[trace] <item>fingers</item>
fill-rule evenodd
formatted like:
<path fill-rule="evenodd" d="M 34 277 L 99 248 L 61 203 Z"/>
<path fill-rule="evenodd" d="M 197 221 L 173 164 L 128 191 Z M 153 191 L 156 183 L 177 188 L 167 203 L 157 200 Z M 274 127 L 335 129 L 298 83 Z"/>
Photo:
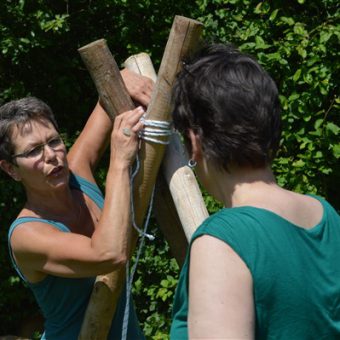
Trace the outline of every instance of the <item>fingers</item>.
<path fill-rule="evenodd" d="M 128 127 L 132 129 L 135 125 L 140 123 L 140 120 L 145 113 L 144 109 L 140 106 L 136 108 L 136 109 L 125 112 L 119 115 L 116 119 L 117 121 L 118 119 L 117 125 L 118 123 L 117 128 L 121 128 Z"/>
<path fill-rule="evenodd" d="M 125 112 L 117 116 L 115 120 L 113 129 L 111 137 L 111 160 L 112 164 L 123 166 L 130 166 L 135 158 L 135 156 L 138 150 L 139 142 L 138 132 L 143 128 L 143 123 L 141 122 L 141 118 L 145 112 L 142 107 L 137 107 L 136 109 Z"/>
<path fill-rule="evenodd" d="M 124 82 L 129 93 L 132 98 L 133 99 L 146 107 L 150 102 L 152 93 L 154 86 L 154 82 L 149 78 L 138 74 L 127 69 L 121 71 Z"/>
<path fill-rule="evenodd" d="M 144 125 L 143 122 L 139 121 L 132 129 L 132 130 L 134 133 L 138 133 L 139 131 L 143 129 Z"/>
<path fill-rule="evenodd" d="M 114 131 L 116 135 L 124 135 L 124 137 L 135 137 L 137 138 L 138 131 L 139 131 L 143 128 L 143 124 L 141 121 L 142 117 L 145 113 L 144 109 L 140 106 L 133 110 L 128 111 L 123 113 L 116 117 L 114 124 L 113 131 Z"/>
<path fill-rule="evenodd" d="M 151 96 L 145 93 L 146 94 L 142 93 L 139 93 L 139 95 L 135 97 L 134 96 L 134 100 L 138 103 L 141 104 L 146 107 L 148 106 L 151 100 Z"/>

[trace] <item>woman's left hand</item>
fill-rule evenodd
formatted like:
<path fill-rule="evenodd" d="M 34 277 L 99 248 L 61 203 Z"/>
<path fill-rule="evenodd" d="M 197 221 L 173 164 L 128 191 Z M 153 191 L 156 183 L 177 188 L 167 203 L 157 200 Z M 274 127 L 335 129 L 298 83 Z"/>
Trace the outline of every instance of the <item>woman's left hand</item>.
<path fill-rule="evenodd" d="M 140 75 L 125 68 L 125 69 L 121 70 L 121 74 L 126 87 L 132 99 L 136 101 L 146 107 L 150 103 L 152 91 L 153 91 L 154 83 L 150 78 Z"/>

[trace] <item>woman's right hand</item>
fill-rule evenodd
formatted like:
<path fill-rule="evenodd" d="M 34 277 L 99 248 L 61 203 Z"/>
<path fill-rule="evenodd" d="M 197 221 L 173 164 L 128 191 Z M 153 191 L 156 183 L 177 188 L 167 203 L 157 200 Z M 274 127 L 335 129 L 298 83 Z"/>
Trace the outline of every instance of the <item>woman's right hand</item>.
<path fill-rule="evenodd" d="M 133 162 L 135 158 L 138 148 L 139 142 L 138 132 L 143 128 L 143 124 L 140 120 L 145 112 L 143 108 L 140 106 L 135 109 L 125 112 L 119 115 L 115 119 L 114 124 L 111 136 L 111 160 L 110 158 L 111 165 L 122 167 L 129 167 Z"/>
<path fill-rule="evenodd" d="M 125 85 L 127 89 L 129 94 L 133 100 L 145 106 L 145 107 L 149 105 L 151 98 L 152 93 L 154 86 L 154 82 L 149 78 L 136 73 L 125 68 L 125 69 L 121 70 L 121 74 Z"/>

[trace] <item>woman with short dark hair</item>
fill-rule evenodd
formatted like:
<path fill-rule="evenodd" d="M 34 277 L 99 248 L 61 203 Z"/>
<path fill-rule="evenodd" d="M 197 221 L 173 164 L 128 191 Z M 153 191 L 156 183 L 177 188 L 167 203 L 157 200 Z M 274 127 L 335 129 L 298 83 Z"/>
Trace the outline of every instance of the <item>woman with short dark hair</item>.
<path fill-rule="evenodd" d="M 8 236 L 10 255 L 15 268 L 20 276 L 32 290 L 45 318 L 45 331 L 42 338 L 52 340 L 77 340 L 96 276 L 100 274 L 105 274 L 124 267 L 130 250 L 129 242 L 131 230 L 130 211 L 130 185 L 129 170 L 138 149 L 138 132 L 144 126 L 140 120 L 144 112 L 142 107 L 123 113 L 116 118 L 114 124 L 98 102 L 80 135 L 68 153 L 62 139 L 59 134 L 57 124 L 50 107 L 37 98 L 28 97 L 7 103 L 0 108 L 0 167 L 15 180 L 21 182 L 25 190 L 27 201 L 10 228 Z M 147 106 L 150 99 L 153 85 L 151 80 L 126 71 L 122 71 L 127 88 L 134 99 Z M 105 200 L 94 178 L 95 169 L 108 144 L 110 144 L 110 163 L 106 179 Z M 108 339 L 120 339 L 122 332 L 123 315 L 126 301 L 124 292 L 122 292 L 111 327 Z M 133 306 L 130 307 L 128 338 L 144 339 Z"/>
<path fill-rule="evenodd" d="M 190 61 L 184 65 L 174 89 L 174 110 L 173 117 L 175 126 L 182 134 L 191 155 L 190 166 L 196 164 L 196 172 L 199 179 L 208 192 L 224 204 L 225 208 L 208 218 L 193 235 L 188 255 L 182 270 L 175 298 L 171 339 L 299 339 L 338 339 L 340 335 L 340 271 L 338 263 L 340 256 L 340 217 L 330 205 L 320 197 L 295 193 L 282 188 L 276 183 L 271 167 L 280 139 L 280 112 L 277 88 L 272 79 L 253 58 L 240 52 L 232 46 L 211 45 L 204 48 Z"/>

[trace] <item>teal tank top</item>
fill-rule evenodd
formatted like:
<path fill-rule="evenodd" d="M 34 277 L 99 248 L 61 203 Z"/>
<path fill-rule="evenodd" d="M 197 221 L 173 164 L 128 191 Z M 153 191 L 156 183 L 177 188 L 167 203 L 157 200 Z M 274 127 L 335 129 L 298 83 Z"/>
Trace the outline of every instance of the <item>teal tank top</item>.
<path fill-rule="evenodd" d="M 20 276 L 27 284 L 33 292 L 39 306 L 45 319 L 44 327 L 45 331 L 41 339 L 54 340 L 77 340 L 85 313 L 93 287 L 95 281 L 95 277 L 81 278 L 66 278 L 49 275 L 44 279 L 37 283 L 31 283 L 27 281 L 17 266 L 13 257 L 10 244 L 10 238 L 15 228 L 24 223 L 37 219 L 51 225 L 64 232 L 70 232 L 69 228 L 63 224 L 55 221 L 41 219 L 30 217 L 23 217 L 14 221 L 9 230 L 8 237 L 9 252 L 14 267 Z M 96 185 L 78 176 L 71 174 L 70 181 L 70 187 L 80 190 L 93 200 L 101 210 L 103 207 L 104 201 L 102 193 Z M 121 339 L 124 311 L 126 300 L 126 291 L 124 289 L 121 295 L 111 327 L 108 339 Z M 130 309 L 127 339 L 133 340 L 140 339 L 145 339 L 140 329 L 133 304 L 130 299 Z"/>
<path fill-rule="evenodd" d="M 224 209 L 208 218 L 193 235 L 191 243 L 197 238 L 203 235 L 209 235 L 217 238 L 229 244 L 246 264 L 252 274 L 256 321 L 255 332 L 255 339 L 296 340 L 331 340 L 340 339 L 340 217 L 330 204 L 316 196 L 323 206 L 323 217 L 319 224 L 308 230 L 295 225 L 276 214 L 267 210 L 248 206 L 228 209 Z M 173 320 L 170 337 L 174 340 L 188 339 L 188 327 L 187 323 L 188 309 L 188 274 L 190 259 L 189 252 L 183 266 L 175 296 L 173 310 Z"/>

